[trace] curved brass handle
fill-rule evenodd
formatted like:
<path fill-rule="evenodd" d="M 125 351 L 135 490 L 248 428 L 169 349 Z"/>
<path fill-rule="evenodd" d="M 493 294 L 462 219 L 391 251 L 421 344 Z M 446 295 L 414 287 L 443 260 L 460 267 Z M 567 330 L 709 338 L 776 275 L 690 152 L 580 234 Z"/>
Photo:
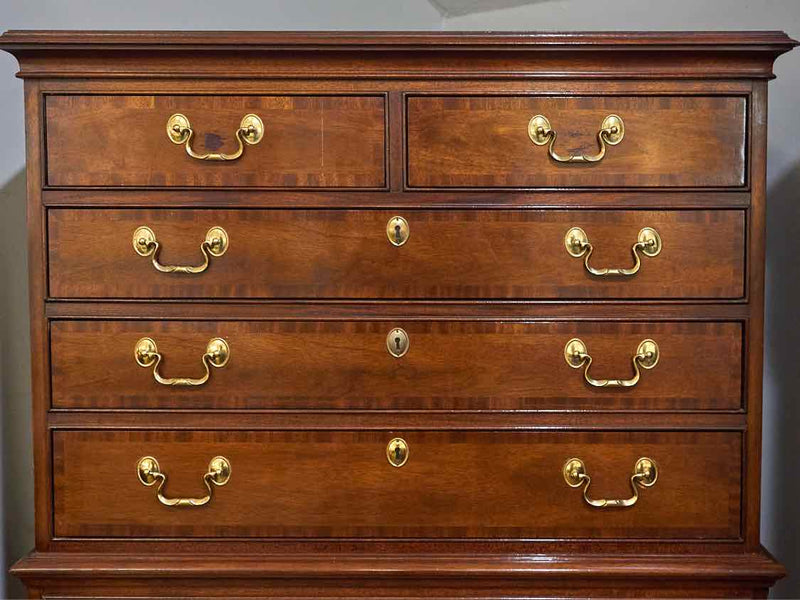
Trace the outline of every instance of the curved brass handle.
<path fill-rule="evenodd" d="M 565 360 L 569 366 L 576 369 L 584 366 L 584 377 L 587 383 L 595 387 L 634 387 L 640 379 L 640 368 L 651 370 L 658 362 L 660 354 L 658 346 L 653 339 L 644 339 L 637 348 L 636 354 L 632 358 L 634 370 L 634 377 L 625 380 L 617 379 L 594 379 L 589 374 L 589 369 L 592 363 L 592 358 L 588 353 L 586 344 L 578 338 L 573 338 L 567 342 L 564 351 Z"/>
<path fill-rule="evenodd" d="M 231 154 L 219 153 L 212 153 L 198 154 L 191 147 L 191 142 L 194 132 L 188 119 L 184 114 L 176 113 L 168 119 L 166 127 L 168 138 L 176 145 L 185 144 L 186 151 L 189 156 L 198 160 L 217 161 L 229 161 L 237 159 L 243 154 L 244 144 L 255 145 L 260 142 L 264 134 L 264 126 L 262 121 L 256 114 L 248 114 L 243 117 L 236 132 L 239 147 L 237 151 Z"/>
<path fill-rule="evenodd" d="M 134 232 L 132 241 L 135 252 L 139 255 L 145 257 L 150 256 L 155 269 L 164 273 L 177 273 L 196 274 L 204 272 L 210 264 L 210 256 L 219 257 L 225 254 L 229 246 L 229 238 L 227 233 L 223 228 L 216 226 L 209 229 L 200 247 L 204 260 L 203 264 L 196 266 L 162 265 L 157 258 L 160 246 L 152 229 L 146 226 L 140 226 Z"/>
<path fill-rule="evenodd" d="M 562 471 L 566 483 L 571 487 L 579 487 L 583 485 L 583 496 L 585 501 L 593 507 L 604 508 L 629 507 L 635 504 L 639 498 L 638 486 L 643 488 L 653 486 L 656 482 L 658 474 L 656 462 L 646 456 L 638 459 L 634 467 L 634 471 L 630 479 L 633 495 L 626 499 L 601 499 L 593 500 L 588 497 L 588 490 L 592 479 L 586 472 L 585 466 L 582 460 L 577 458 L 571 458 L 565 464 Z"/>
<path fill-rule="evenodd" d="M 210 370 L 209 365 L 219 369 L 228 363 L 230 356 L 230 349 L 226 341 L 221 338 L 213 338 L 208 343 L 205 353 L 202 357 L 202 363 L 205 369 L 205 374 L 199 378 L 164 378 L 158 371 L 163 356 L 158 351 L 156 343 L 152 338 L 146 337 L 140 339 L 135 346 L 135 361 L 142 367 L 147 368 L 153 366 L 153 374 L 155 381 L 162 385 L 173 386 L 198 386 L 207 382 L 210 376 Z"/>
<path fill-rule="evenodd" d="M 661 252 L 662 242 L 659 234 L 655 229 L 648 227 L 643 228 L 638 232 L 637 240 L 632 247 L 632 252 L 634 259 L 634 265 L 629 268 L 594 268 L 588 264 L 593 251 L 593 245 L 589 242 L 588 237 L 584 230 L 579 227 L 573 227 L 567 231 L 564 240 L 567 251 L 572 257 L 579 258 L 583 256 L 586 270 L 591 274 L 597 276 L 630 276 L 635 274 L 640 270 L 641 260 L 638 251 L 648 257 L 655 257 Z"/>
<path fill-rule="evenodd" d="M 212 495 L 212 486 L 223 486 L 227 484 L 231 475 L 231 465 L 229 460 L 222 456 L 213 457 L 208 466 L 208 470 L 203 477 L 203 482 L 208 491 L 206 496 L 198 498 L 166 498 L 162 492 L 166 482 L 166 476 L 161 470 L 157 460 L 151 456 L 144 456 L 137 462 L 137 476 L 142 484 L 149 487 L 158 483 L 157 496 L 159 502 L 167 506 L 193 507 L 202 506 L 210 502 Z"/>
<path fill-rule="evenodd" d="M 556 161 L 562 163 L 585 162 L 591 163 L 600 161 L 605 157 L 607 144 L 613 146 L 619 144 L 624 136 L 624 123 L 618 115 L 612 114 L 605 117 L 597 134 L 599 152 L 594 155 L 571 155 L 566 156 L 560 155 L 553 149 L 558 134 L 552 128 L 548 119 L 542 115 L 535 115 L 528 123 L 528 135 L 533 143 L 540 146 L 549 143 L 548 151 L 551 158 Z"/>

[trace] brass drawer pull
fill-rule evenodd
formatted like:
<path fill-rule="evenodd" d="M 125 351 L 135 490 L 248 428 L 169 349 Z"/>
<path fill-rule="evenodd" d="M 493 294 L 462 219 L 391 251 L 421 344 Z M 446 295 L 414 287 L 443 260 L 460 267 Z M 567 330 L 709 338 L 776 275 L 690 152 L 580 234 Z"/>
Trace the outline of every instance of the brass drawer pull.
<path fill-rule="evenodd" d="M 557 134 L 546 117 L 542 115 L 535 115 L 528 123 L 528 135 L 534 144 L 541 146 L 549 143 L 548 151 L 551 158 L 556 161 L 562 163 L 585 162 L 591 163 L 600 161 L 605 157 L 607 145 L 613 146 L 619 144 L 624 136 L 624 122 L 618 115 L 612 114 L 605 117 L 597 134 L 599 149 L 598 153 L 594 155 L 559 155 L 554 149 Z"/>
<path fill-rule="evenodd" d="M 163 495 L 163 491 L 166 481 L 166 475 L 161 470 L 158 462 L 153 456 L 144 456 L 137 463 L 137 475 L 142 484 L 149 487 L 158 483 L 157 496 L 159 502 L 167 506 L 191 507 L 202 506 L 210 502 L 212 495 L 212 486 L 224 486 L 229 482 L 231 474 L 231 465 L 229 460 L 222 456 L 215 457 L 210 461 L 207 472 L 203 477 L 203 481 L 208 491 L 206 496 L 199 498 L 168 498 Z"/>
<path fill-rule="evenodd" d="M 229 246 L 229 238 L 227 233 L 223 228 L 215 226 L 208 230 L 205 238 L 200 247 L 204 260 L 203 264 L 195 266 L 162 265 L 157 258 L 160 246 L 153 231 L 149 227 L 141 226 L 134 231 L 133 238 L 133 246 L 136 253 L 144 257 L 150 256 L 155 269 L 164 273 L 175 273 L 196 274 L 204 272 L 208 268 L 210 261 L 210 256 L 219 257 L 224 255 Z"/>
<path fill-rule="evenodd" d="M 632 252 L 634 259 L 634 265 L 629 268 L 594 268 L 588 264 L 594 248 L 584 230 L 579 227 L 573 227 L 566 232 L 564 243 L 568 253 L 574 258 L 584 257 L 584 264 L 587 271 L 591 274 L 597 276 L 630 276 L 635 274 L 640 270 L 641 260 L 638 251 L 648 257 L 655 257 L 661 252 L 662 242 L 659 234 L 655 229 L 648 227 L 643 228 L 638 232 L 637 240 L 632 247 Z"/>
<path fill-rule="evenodd" d="M 584 367 L 584 377 L 586 382 L 595 387 L 634 387 L 640 379 L 640 367 L 644 369 L 652 369 L 658 362 L 660 354 L 658 346 L 653 339 L 644 339 L 637 348 L 636 353 L 632 358 L 634 370 L 634 376 L 629 379 L 594 379 L 589 374 L 589 369 L 592 363 L 592 358 L 588 353 L 587 345 L 580 339 L 575 338 L 568 341 L 564 350 L 564 354 L 567 364 L 574 369 Z"/>
<path fill-rule="evenodd" d="M 570 487 L 579 487 L 583 485 L 583 493 L 584 499 L 590 506 L 602 508 L 628 507 L 635 504 L 639 498 L 638 486 L 643 488 L 652 486 L 657 482 L 658 470 L 656 463 L 651 458 L 643 457 L 638 459 L 634 467 L 634 471 L 630 479 L 633 495 L 626 499 L 601 499 L 593 500 L 588 497 L 588 491 L 591 481 L 582 459 L 572 458 L 567 461 L 563 468 L 563 475 L 566 482 Z"/>
<path fill-rule="evenodd" d="M 229 161 L 237 159 L 243 154 L 244 144 L 255 145 L 262 140 L 264 133 L 264 126 L 262 121 L 256 114 L 248 114 L 243 117 L 235 134 L 239 144 L 238 150 L 232 154 L 218 153 L 213 152 L 202 154 L 196 153 L 191 147 L 191 142 L 194 132 L 188 119 L 184 114 L 176 113 L 167 120 L 166 130 L 170 141 L 177 145 L 185 144 L 186 151 L 189 156 L 198 160 L 217 161 Z"/>
<path fill-rule="evenodd" d="M 153 366 L 153 374 L 155 381 L 162 385 L 173 386 L 198 386 L 207 382 L 210 376 L 210 369 L 209 365 L 218 368 L 224 367 L 228 362 L 230 357 L 230 349 L 226 341 L 221 338 L 214 338 L 209 341 L 205 352 L 202 358 L 202 363 L 205 369 L 205 374 L 199 378 L 166 378 L 160 375 L 158 369 L 163 357 L 158 351 L 156 343 L 152 338 L 146 337 L 140 339 L 135 346 L 135 357 L 137 364 L 145 368 Z"/>

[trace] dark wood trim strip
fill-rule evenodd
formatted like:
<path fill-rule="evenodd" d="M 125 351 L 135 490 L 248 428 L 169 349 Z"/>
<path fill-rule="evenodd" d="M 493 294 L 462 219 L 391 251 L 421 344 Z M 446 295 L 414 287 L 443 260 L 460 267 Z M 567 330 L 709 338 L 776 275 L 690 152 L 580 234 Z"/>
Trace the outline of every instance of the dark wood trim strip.
<path fill-rule="evenodd" d="M 575 411 L 571 412 L 493 411 L 271 411 L 256 410 L 191 412 L 187 410 L 149 410 L 145 411 L 111 410 L 80 411 L 68 410 L 50 410 L 47 419 L 49 429 L 151 429 L 196 430 L 222 429 L 229 430 L 407 430 L 424 431 L 455 430 L 560 430 L 605 431 L 609 430 L 684 431 L 713 430 L 744 431 L 746 416 L 740 413 L 707 413 L 623 412 Z"/>

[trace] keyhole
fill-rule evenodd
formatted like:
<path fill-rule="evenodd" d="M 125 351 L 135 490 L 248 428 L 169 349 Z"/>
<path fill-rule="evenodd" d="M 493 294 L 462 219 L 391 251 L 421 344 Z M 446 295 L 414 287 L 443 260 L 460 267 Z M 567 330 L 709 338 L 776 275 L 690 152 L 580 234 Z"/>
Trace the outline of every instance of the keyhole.
<path fill-rule="evenodd" d="M 399 336 L 398 335 L 395 339 L 396 350 L 399 352 L 402 350 L 401 346 L 402 340 L 403 339 Z"/>
<path fill-rule="evenodd" d="M 402 450 L 400 446 L 399 445 L 395 447 L 395 459 L 398 463 L 402 461 Z"/>
<path fill-rule="evenodd" d="M 401 227 L 398 223 L 395 226 L 395 238 L 397 243 L 399 243 L 402 241 L 401 234 Z"/>

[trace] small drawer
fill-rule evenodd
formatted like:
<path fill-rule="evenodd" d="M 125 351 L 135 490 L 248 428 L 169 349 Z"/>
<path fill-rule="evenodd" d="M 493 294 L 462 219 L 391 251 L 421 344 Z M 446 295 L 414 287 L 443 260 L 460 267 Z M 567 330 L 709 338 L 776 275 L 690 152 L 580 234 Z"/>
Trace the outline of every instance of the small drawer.
<path fill-rule="evenodd" d="M 740 537 L 742 444 L 741 432 L 696 432 L 304 431 L 72 431 L 53 432 L 55 537 L 168 538 L 223 537 L 280 538 L 453 538 L 699 540 L 732 540 Z"/>
<path fill-rule="evenodd" d="M 746 182 L 746 101 L 744 97 L 660 96 L 545 97 L 541 96 L 464 96 L 407 98 L 408 185 L 416 188 L 489 188 L 722 187 L 743 187 Z"/>
<path fill-rule="evenodd" d="M 743 324 L 736 322 L 536 322 L 522 323 L 471 321 L 424 322 L 416 321 L 88 321 L 53 321 L 51 327 L 52 403 L 55 408 L 215 409 L 538 410 L 741 410 Z"/>
<path fill-rule="evenodd" d="M 740 298 L 744 295 L 745 221 L 743 210 L 677 211 L 508 210 L 450 211 L 420 210 L 328 210 L 52 209 L 48 218 L 50 296 L 58 298 L 321 298 L 350 299 L 702 299 Z"/>
<path fill-rule="evenodd" d="M 381 188 L 385 186 L 385 101 L 383 96 L 284 96 L 54 95 L 46 97 L 47 184 L 51 186 L 150 187 L 154 188 L 189 187 L 334 188 Z"/>

